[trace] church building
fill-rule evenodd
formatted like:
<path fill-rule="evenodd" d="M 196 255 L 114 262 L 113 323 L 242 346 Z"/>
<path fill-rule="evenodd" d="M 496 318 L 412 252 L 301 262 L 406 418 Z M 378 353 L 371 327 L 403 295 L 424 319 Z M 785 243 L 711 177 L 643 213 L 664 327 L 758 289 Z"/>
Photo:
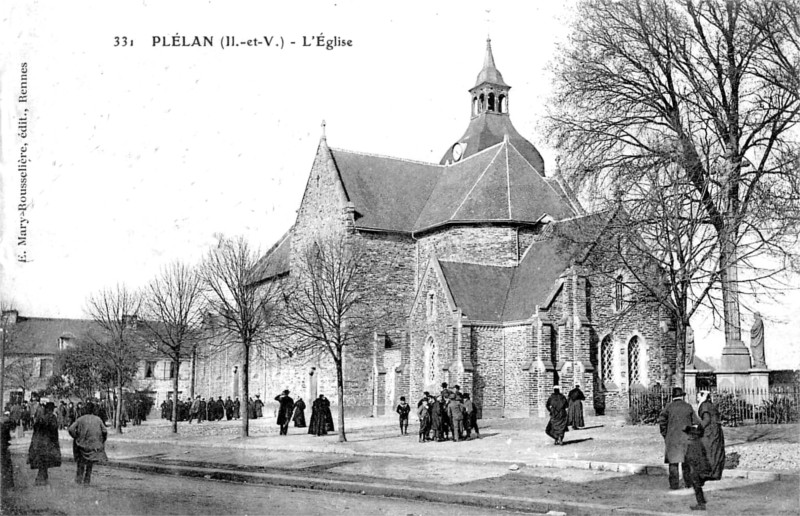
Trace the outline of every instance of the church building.
<path fill-rule="evenodd" d="M 471 394 L 485 417 L 523 417 L 544 415 L 544 403 L 557 383 L 566 391 L 579 384 L 587 397 L 587 410 L 621 411 L 627 407 L 629 391 L 658 384 L 670 385 L 676 356 L 674 337 L 656 302 L 632 304 L 625 275 L 603 273 L 588 266 L 592 245 L 570 235 L 590 233 L 595 240 L 609 237 L 602 232 L 609 213 L 587 214 L 572 191 L 558 173 L 548 174 L 543 156 L 511 123 L 510 89 L 495 63 L 488 39 L 483 66 L 465 101 L 471 110 L 467 130 L 445 150 L 439 163 L 427 163 L 329 147 L 325 135 L 321 139 L 294 225 L 263 257 L 254 272 L 255 285 L 291 279 L 294 265 L 303 250 L 324 232 L 346 232 L 363 247 L 369 283 L 368 303 L 382 308 L 370 339 L 345 350 L 345 402 L 347 415 L 380 415 L 391 412 L 402 394 L 414 405 L 424 391 L 438 392 L 443 381 Z M 337 406 L 335 370 L 327 355 L 313 359 L 256 357 L 250 391 L 270 400 L 285 388 L 308 400 L 323 392 Z M 235 357 L 224 358 L 229 366 L 215 378 L 226 396 L 236 362 Z"/>

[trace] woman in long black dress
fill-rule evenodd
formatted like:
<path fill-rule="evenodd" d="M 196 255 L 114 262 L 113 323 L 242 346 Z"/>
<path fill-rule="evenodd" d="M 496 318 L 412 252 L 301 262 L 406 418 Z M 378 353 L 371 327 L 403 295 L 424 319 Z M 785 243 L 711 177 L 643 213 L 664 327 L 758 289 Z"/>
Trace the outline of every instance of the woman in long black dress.
<path fill-rule="evenodd" d="M 294 405 L 294 409 L 293 416 L 294 426 L 298 428 L 306 427 L 306 423 L 305 416 L 304 412 L 306 408 L 306 405 L 302 398 L 298 398 Z"/>
<path fill-rule="evenodd" d="M 308 433 L 314 435 L 319 436 L 327 434 L 327 425 L 323 407 L 325 402 L 323 395 L 320 395 L 312 404 L 312 411 Z"/>
<path fill-rule="evenodd" d="M 34 485 L 48 485 L 48 468 L 61 466 L 61 455 L 59 441 L 58 419 L 54 412 L 55 404 L 47 401 L 44 405 L 44 412 L 35 418 L 33 424 L 33 433 L 28 454 L 28 462 L 32 469 L 39 469 Z"/>
<path fill-rule="evenodd" d="M 700 391 L 698 394 L 698 400 L 700 404 L 698 408 L 698 414 L 702 422 L 703 432 L 702 443 L 705 449 L 707 457 L 711 467 L 710 474 L 706 480 L 717 480 L 721 479 L 725 461 L 725 448 L 724 437 L 721 425 L 719 423 L 719 417 L 717 409 L 713 403 L 711 394 L 707 391 Z"/>

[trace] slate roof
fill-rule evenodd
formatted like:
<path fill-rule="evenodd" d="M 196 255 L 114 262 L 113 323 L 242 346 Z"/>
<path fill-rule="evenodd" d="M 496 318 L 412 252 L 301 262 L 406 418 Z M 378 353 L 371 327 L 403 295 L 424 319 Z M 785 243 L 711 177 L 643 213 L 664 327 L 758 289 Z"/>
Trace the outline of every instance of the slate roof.
<path fill-rule="evenodd" d="M 440 261 L 441 269 L 456 304 L 467 315 L 472 319 L 484 321 L 497 321 L 501 320 L 508 291 L 514 272 L 514 268 L 480 265 L 454 262 Z"/>
<path fill-rule="evenodd" d="M 609 216 L 607 211 L 551 224 L 545 237 L 531 244 L 517 267 L 503 267 L 440 261 L 440 265 L 455 302 L 465 315 L 473 320 L 494 322 L 526 320 L 534 314 L 536 304 L 542 306 L 555 287 L 559 276 L 575 261 L 580 262 L 584 257 L 587 247 L 597 238 Z"/>
<path fill-rule="evenodd" d="M 58 350 L 59 337 L 75 338 L 77 343 L 97 326 L 90 320 L 25 317 L 18 316 L 16 324 L 12 325 L 13 339 L 12 349 L 9 354 L 55 354 Z"/>
<path fill-rule="evenodd" d="M 278 276 L 289 272 L 289 261 L 291 245 L 292 229 L 289 229 L 281 238 L 256 264 L 251 273 L 252 282 L 256 283 L 272 277 Z"/>
<path fill-rule="evenodd" d="M 432 164 L 381 156 L 364 154 L 338 149 L 330 150 L 349 200 L 354 203 L 356 214 L 356 225 L 361 228 L 408 232 L 412 231 L 418 218 L 441 175 L 440 167 Z"/>

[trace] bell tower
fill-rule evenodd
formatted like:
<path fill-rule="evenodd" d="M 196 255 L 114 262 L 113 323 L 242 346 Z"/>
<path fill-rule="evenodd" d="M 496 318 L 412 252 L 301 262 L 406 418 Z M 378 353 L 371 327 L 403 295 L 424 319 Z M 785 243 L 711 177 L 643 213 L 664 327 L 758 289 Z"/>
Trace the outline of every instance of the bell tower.
<path fill-rule="evenodd" d="M 491 39 L 487 37 L 485 57 L 483 67 L 478 76 L 475 85 L 469 91 L 472 97 L 471 108 L 471 119 L 483 115 L 508 115 L 508 94 L 510 87 L 504 81 L 501 74 L 495 64 L 491 46 Z"/>

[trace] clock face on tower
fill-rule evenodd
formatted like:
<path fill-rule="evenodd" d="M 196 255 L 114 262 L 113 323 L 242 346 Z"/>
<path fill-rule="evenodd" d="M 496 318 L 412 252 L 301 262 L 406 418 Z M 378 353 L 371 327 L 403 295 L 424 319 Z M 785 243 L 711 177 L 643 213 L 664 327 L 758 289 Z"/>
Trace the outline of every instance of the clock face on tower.
<path fill-rule="evenodd" d="M 466 145 L 465 143 L 456 143 L 453 147 L 452 153 L 454 161 L 459 161 L 463 155 Z"/>

